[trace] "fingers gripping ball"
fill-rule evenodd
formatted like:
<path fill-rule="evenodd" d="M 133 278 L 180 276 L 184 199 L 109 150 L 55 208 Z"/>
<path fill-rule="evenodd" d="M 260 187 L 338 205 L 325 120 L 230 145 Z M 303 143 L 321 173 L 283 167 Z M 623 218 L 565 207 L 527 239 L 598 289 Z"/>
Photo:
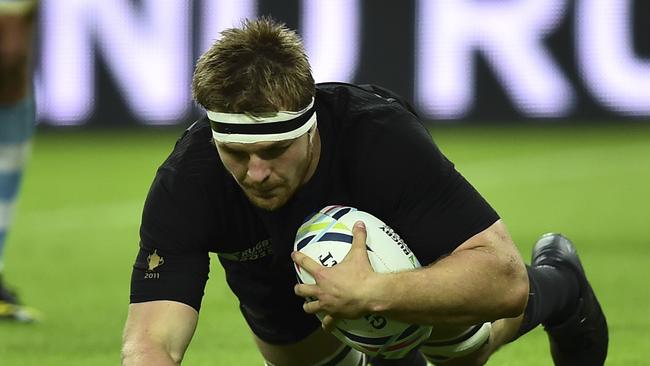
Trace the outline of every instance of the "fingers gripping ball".
<path fill-rule="evenodd" d="M 374 271 L 381 273 L 394 272 L 413 269 L 421 267 L 420 263 L 397 233 L 382 221 L 370 214 L 351 207 L 341 206 L 328 206 L 308 217 L 298 230 L 293 250 L 302 252 L 323 266 L 331 267 L 341 262 L 350 250 L 352 243 L 352 228 L 355 222 L 360 220 L 365 223 L 367 234 L 366 246 L 368 257 Z M 372 356 L 381 356 L 385 358 L 400 358 L 428 338 L 432 327 L 409 324 L 393 320 L 374 314 L 369 314 L 359 319 L 339 319 L 332 333 L 341 341 L 360 351 Z M 314 279 L 307 271 L 295 264 L 298 282 L 314 285 Z M 322 321 L 326 314 L 318 313 L 318 318 Z"/>

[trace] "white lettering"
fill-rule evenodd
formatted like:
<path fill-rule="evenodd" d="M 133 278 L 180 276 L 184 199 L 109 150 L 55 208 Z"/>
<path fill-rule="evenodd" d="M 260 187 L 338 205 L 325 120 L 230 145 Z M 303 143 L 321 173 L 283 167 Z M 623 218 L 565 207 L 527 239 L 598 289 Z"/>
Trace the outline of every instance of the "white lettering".
<path fill-rule="evenodd" d="M 573 90 L 542 44 L 543 37 L 557 26 L 565 12 L 566 0 L 527 0 L 506 2 L 459 0 L 455 1 L 435 0 L 419 0 L 417 6 L 416 94 L 416 98 L 423 111 L 433 118 L 460 118 L 471 109 L 474 98 L 474 51 L 481 51 L 517 108 L 528 115 L 543 117 L 560 117 L 568 113 L 573 101 Z"/>
<path fill-rule="evenodd" d="M 41 15 L 43 20 L 41 26 L 42 47 L 41 52 L 42 61 L 40 62 L 41 72 L 37 77 L 39 112 L 39 116 L 43 117 L 52 121 L 56 124 L 78 124 L 83 122 L 93 110 L 94 80 L 93 52 L 86 30 L 91 24 L 85 0 L 58 1 L 50 0 L 41 2 Z"/>
<path fill-rule="evenodd" d="M 618 112 L 630 115 L 650 115 L 650 60 L 643 61 L 634 56 L 633 43 L 630 24 L 632 2 L 628 0 L 582 0 L 577 4 L 576 29 L 576 41 L 578 48 L 578 61 L 587 87 L 602 104 Z"/>
<path fill-rule="evenodd" d="M 202 27 L 201 28 L 201 45 L 198 56 L 208 50 L 215 40 L 219 39 L 219 33 L 227 28 L 236 27 L 240 25 L 242 20 L 256 17 L 257 5 L 255 0 L 203 0 L 203 8 L 201 14 Z"/>
<path fill-rule="evenodd" d="M 455 119 L 463 117 L 473 110 L 475 99 L 489 96 L 476 96 L 475 59 L 477 52 L 483 57 L 516 109 L 525 117 L 543 117 L 562 118 L 581 111 L 574 110 L 574 90 L 545 46 L 549 34 L 556 30 L 566 14 L 568 5 L 575 5 L 575 23 L 576 67 L 579 77 L 597 104 L 616 113 L 634 116 L 650 116 L 650 60 L 635 55 L 631 22 L 633 0 L 525 0 L 509 1 L 487 0 L 418 0 L 416 4 L 415 76 L 414 83 L 415 99 L 424 116 L 433 119 Z M 256 17 L 258 0 L 203 0 L 195 3 L 182 0 L 117 0 L 107 1 L 85 0 L 41 0 L 40 54 L 35 80 L 39 117 L 53 124 L 81 125 L 95 114 L 96 84 L 96 58 L 100 56 L 123 101 L 137 119 L 148 124 L 176 123 L 189 112 L 191 67 L 193 59 L 208 48 L 225 28 L 239 25 L 242 19 Z M 354 81 L 359 66 L 362 17 L 360 0 L 300 1 L 301 23 L 299 28 L 317 81 Z M 190 22 L 194 4 L 199 7 L 196 26 Z M 367 81 L 382 83 L 379 79 Z"/>
<path fill-rule="evenodd" d="M 303 0 L 301 4 L 302 8 L 302 30 L 306 51 L 309 57 L 314 77 L 317 82 L 332 81 L 353 81 L 358 63 L 360 44 L 359 38 L 360 30 L 360 0 L 331 0 L 323 1 Z"/>
<path fill-rule="evenodd" d="M 189 106 L 189 78 L 190 60 L 187 56 L 191 54 L 189 31 L 190 30 L 188 2 L 181 0 L 141 0 L 141 9 L 136 10 L 129 0 L 113 0 L 111 1 L 92 1 L 97 21 L 97 35 L 99 47 L 104 53 L 104 58 L 124 93 L 126 102 L 132 108 L 134 113 L 147 122 L 154 123 L 176 123 L 176 118 L 183 116 Z"/>
<path fill-rule="evenodd" d="M 138 9 L 128 0 L 97 1 L 87 0 L 53 1 L 42 1 L 45 19 L 43 50 L 43 79 L 45 116 L 65 123 L 81 121 L 92 111 L 94 91 L 94 66 L 93 36 L 112 75 L 115 79 L 133 113 L 147 123 L 177 123 L 175 119 L 185 114 L 189 104 L 189 76 L 187 72 L 190 67 L 189 17 L 190 13 L 187 2 L 182 0 L 142 0 Z"/>

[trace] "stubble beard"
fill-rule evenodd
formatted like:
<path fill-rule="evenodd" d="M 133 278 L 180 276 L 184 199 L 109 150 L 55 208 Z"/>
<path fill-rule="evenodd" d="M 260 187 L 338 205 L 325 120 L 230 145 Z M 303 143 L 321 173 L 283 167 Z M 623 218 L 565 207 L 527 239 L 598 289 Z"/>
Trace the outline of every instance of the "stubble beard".
<path fill-rule="evenodd" d="M 267 211 L 274 211 L 281 208 L 293 197 L 300 187 L 306 183 L 305 179 L 310 169 L 314 155 L 313 150 L 313 144 L 308 137 L 308 144 L 306 164 L 302 166 L 302 172 L 300 175 L 300 183 L 294 187 L 290 187 L 288 191 L 284 192 L 284 196 L 274 196 L 272 200 L 268 200 L 262 199 L 244 190 L 244 193 L 252 204 L 261 209 Z"/>

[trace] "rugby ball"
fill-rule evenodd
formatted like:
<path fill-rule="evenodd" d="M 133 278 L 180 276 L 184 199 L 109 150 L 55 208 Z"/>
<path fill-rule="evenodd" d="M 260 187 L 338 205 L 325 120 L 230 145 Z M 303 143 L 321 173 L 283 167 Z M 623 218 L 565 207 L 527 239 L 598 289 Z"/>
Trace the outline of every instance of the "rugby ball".
<path fill-rule="evenodd" d="M 298 230 L 294 244 L 294 250 L 302 252 L 323 266 L 331 267 L 341 262 L 350 250 L 352 242 L 352 228 L 355 222 L 360 220 L 365 223 L 367 234 L 367 252 L 371 265 L 376 272 L 384 273 L 415 269 L 421 266 L 418 260 L 398 234 L 381 220 L 370 214 L 348 206 L 328 206 L 309 216 Z M 432 327 L 404 323 L 374 314 L 369 314 L 359 319 L 339 319 L 335 328 L 332 332 L 339 340 L 364 353 L 389 359 L 401 358 L 429 337 Z M 299 283 L 314 284 L 314 278 L 300 266 L 294 265 Z M 325 314 L 317 314 L 321 322 Z"/>

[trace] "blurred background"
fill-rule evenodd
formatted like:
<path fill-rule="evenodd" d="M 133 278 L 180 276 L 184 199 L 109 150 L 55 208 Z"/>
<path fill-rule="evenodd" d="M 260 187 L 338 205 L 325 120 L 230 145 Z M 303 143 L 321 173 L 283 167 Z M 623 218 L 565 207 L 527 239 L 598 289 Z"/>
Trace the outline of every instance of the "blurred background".
<path fill-rule="evenodd" d="M 426 0 L 415 1 L 307 0 L 260 1 L 252 0 L 181 0 L 103 1 L 83 0 L 62 1 L 44 0 L 41 7 L 39 56 L 36 74 L 40 121 L 49 126 L 72 125 L 182 125 L 199 113 L 192 106 L 189 86 L 195 58 L 204 52 L 223 29 L 238 24 L 240 19 L 265 14 L 271 14 L 302 34 L 316 80 L 380 84 L 394 90 L 413 102 L 426 120 L 459 123 L 482 121 L 567 120 L 572 121 L 642 119 L 650 117 L 650 4 L 646 1 L 614 0 L 468 0 L 460 1 Z"/>
<path fill-rule="evenodd" d="M 224 28 L 239 24 L 240 19 L 268 14 L 299 31 L 304 40 L 316 80 L 379 84 L 410 99 L 444 152 L 502 215 L 527 262 L 534 242 L 544 232 L 561 231 L 574 240 L 609 318 L 612 338 L 608 365 L 648 365 L 644 350 L 650 349 L 647 285 L 650 259 L 650 85 L 650 2 L 639 0 L 292 0 L 272 1 L 250 0 L 41 0 L 39 13 L 34 78 L 38 119 L 37 131 L 5 254 L 6 278 L 19 290 L 24 302 L 44 312 L 44 320 L 35 324 L 0 323 L 0 365 L 113 365 L 119 363 L 120 338 L 128 303 L 130 268 L 136 255 L 141 208 L 156 170 L 172 149 L 176 137 L 203 113 L 191 102 L 190 83 L 194 63 Z M 185 358 L 188 365 L 257 365 L 262 364 L 215 258 L 207 288 L 199 328 Z M 551 365 L 545 332 L 538 330 L 497 354 L 490 365 Z"/>

